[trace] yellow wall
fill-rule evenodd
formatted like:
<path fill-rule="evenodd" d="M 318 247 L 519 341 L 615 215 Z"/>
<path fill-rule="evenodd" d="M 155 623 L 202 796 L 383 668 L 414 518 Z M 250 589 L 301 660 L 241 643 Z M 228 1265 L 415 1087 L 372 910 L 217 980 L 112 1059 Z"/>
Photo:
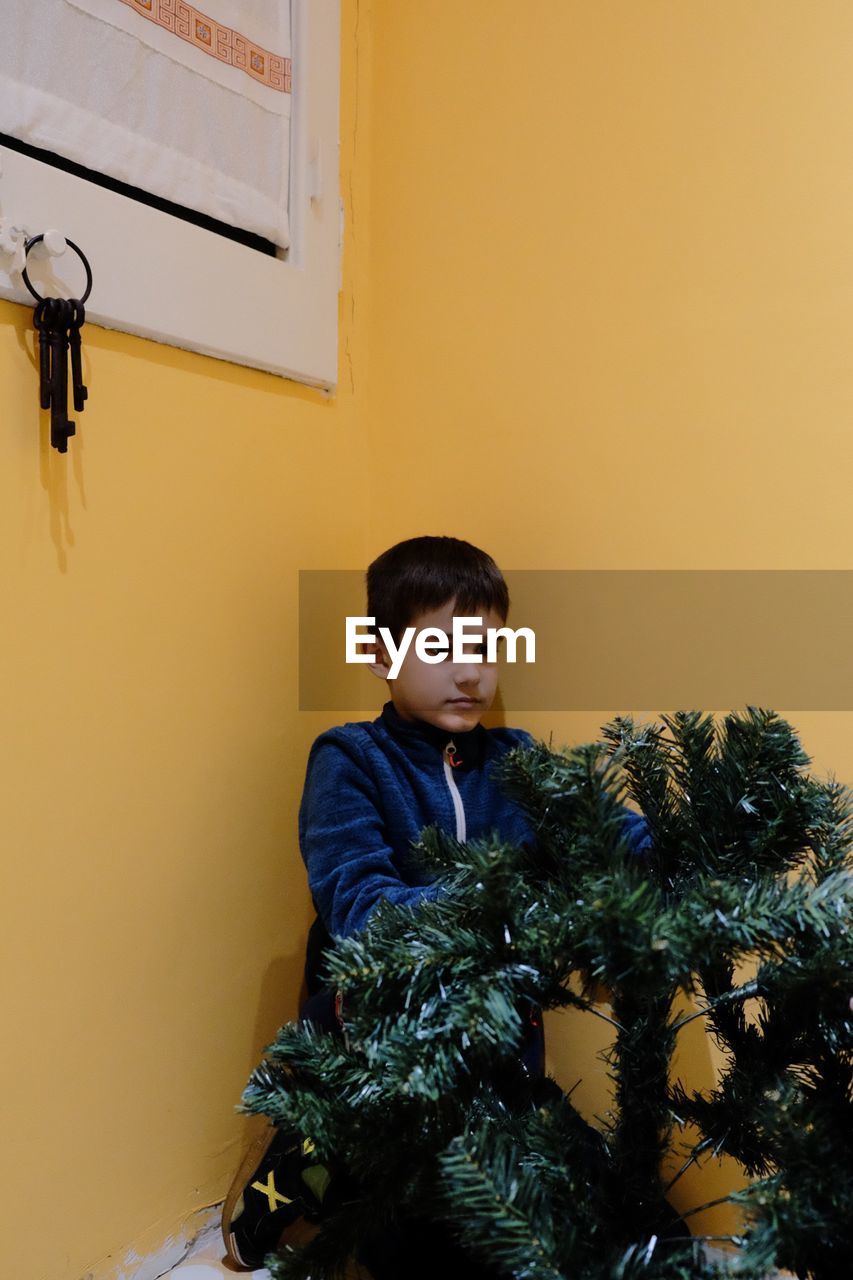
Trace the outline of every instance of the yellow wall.
<path fill-rule="evenodd" d="M 297 572 L 308 567 L 362 567 L 367 553 L 365 500 L 369 482 L 365 418 L 357 413 L 367 363 L 357 307 L 367 244 L 367 100 L 362 100 L 355 132 L 354 9 L 345 5 L 342 149 L 349 234 L 341 312 L 342 379 L 335 400 L 268 375 L 87 326 L 83 342 L 90 399 L 65 458 L 46 445 L 46 416 L 38 413 L 30 309 L 0 303 L 0 564 L 2 568 L 3 773 L 3 1052 L 1 1056 L 3 1240 L 0 1275 L 18 1280 L 76 1280 L 136 1274 L 132 1255 L 156 1254 L 194 1208 L 223 1196 L 247 1127 L 233 1111 L 250 1071 L 279 1025 L 295 1015 L 310 908 L 296 837 L 296 811 L 309 743 L 326 723 L 297 711 Z"/>
<path fill-rule="evenodd" d="M 347 214 L 340 391 L 333 402 L 271 377 L 88 327 L 84 336 L 91 399 L 65 459 L 48 448 L 37 410 L 29 311 L 0 304 L 0 536 L 3 594 L 5 903 L 3 1095 L 11 1114 L 4 1124 L 4 1272 L 23 1280 L 119 1276 L 127 1248 L 154 1249 L 195 1207 L 222 1196 L 244 1132 L 231 1110 L 261 1047 L 294 1011 L 309 905 L 295 843 L 295 817 L 308 743 L 330 719 L 296 711 L 296 570 L 361 566 L 392 541 L 423 532 L 450 532 L 486 546 L 505 567 L 846 567 L 853 528 L 847 497 L 850 452 L 853 94 L 848 73 L 853 17 L 844 0 L 678 3 L 475 0 L 419 6 L 392 0 L 344 0 L 342 178 Z M 568 1084 L 583 1072 L 586 1106 L 605 1098 L 594 1032 L 577 1022 L 552 1034 L 552 1061 Z M 853 776 L 846 716 L 795 715 L 819 768 Z M 561 742 L 593 737 L 606 715 L 512 715 L 507 718 Z M 702 1038 L 683 1051 L 697 1084 L 711 1066 Z"/>

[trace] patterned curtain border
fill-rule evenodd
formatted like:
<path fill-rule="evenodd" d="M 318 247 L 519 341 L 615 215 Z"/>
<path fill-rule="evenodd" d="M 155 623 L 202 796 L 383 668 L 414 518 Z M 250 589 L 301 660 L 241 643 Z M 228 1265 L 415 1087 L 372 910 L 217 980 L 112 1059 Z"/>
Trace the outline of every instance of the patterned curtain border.
<path fill-rule="evenodd" d="M 273 53 L 257 45 L 238 32 L 217 22 L 183 0 L 117 0 L 141 16 L 192 44 L 217 60 L 242 70 L 259 83 L 279 92 L 291 93 L 292 60 Z"/>

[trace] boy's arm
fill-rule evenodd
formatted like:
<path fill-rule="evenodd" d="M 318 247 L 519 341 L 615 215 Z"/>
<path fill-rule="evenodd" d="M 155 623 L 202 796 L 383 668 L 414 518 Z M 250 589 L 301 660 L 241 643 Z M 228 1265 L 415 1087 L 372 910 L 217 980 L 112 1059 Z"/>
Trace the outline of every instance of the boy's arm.
<path fill-rule="evenodd" d="M 411 886 L 404 883 L 393 860 L 393 850 L 388 843 L 375 783 L 355 753 L 339 743 L 322 737 L 311 747 L 299 817 L 300 849 L 307 868 L 309 884 L 317 909 L 331 936 L 347 936 L 362 928 L 370 911 L 380 899 L 413 904 L 424 896 L 433 897 L 440 891 L 438 886 Z"/>

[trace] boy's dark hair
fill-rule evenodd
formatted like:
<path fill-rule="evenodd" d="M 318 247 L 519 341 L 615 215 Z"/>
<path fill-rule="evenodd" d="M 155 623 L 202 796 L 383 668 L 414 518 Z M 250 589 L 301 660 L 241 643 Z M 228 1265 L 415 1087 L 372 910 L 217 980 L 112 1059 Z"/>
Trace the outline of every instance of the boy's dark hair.
<path fill-rule="evenodd" d="M 504 578 L 491 556 L 467 542 L 450 536 L 422 536 L 405 540 L 391 547 L 372 562 L 367 571 L 367 614 L 375 619 L 375 627 L 388 627 L 396 643 L 416 615 L 455 600 L 457 614 L 473 616 L 492 609 L 505 621 L 509 611 L 509 594 Z"/>

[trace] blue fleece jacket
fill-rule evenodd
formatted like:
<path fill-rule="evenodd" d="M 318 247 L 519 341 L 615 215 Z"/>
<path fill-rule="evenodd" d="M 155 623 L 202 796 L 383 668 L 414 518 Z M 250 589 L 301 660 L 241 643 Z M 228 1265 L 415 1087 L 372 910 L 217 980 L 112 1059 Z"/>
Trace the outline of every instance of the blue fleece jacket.
<path fill-rule="evenodd" d="M 516 746 L 532 747 L 534 740 L 524 729 L 478 727 L 453 734 L 422 721 L 405 721 L 388 700 L 377 720 L 347 723 L 320 734 L 310 750 L 299 816 L 299 840 L 315 908 L 331 936 L 348 936 L 359 930 L 380 898 L 405 904 L 438 893 L 431 871 L 412 856 L 411 847 L 425 826 L 435 825 L 463 840 L 496 833 L 501 840 L 516 843 L 534 840 L 533 831 L 523 810 L 503 793 L 493 773 L 495 762 Z M 639 853 L 650 844 L 645 819 L 625 809 L 625 832 L 631 847 Z"/>

